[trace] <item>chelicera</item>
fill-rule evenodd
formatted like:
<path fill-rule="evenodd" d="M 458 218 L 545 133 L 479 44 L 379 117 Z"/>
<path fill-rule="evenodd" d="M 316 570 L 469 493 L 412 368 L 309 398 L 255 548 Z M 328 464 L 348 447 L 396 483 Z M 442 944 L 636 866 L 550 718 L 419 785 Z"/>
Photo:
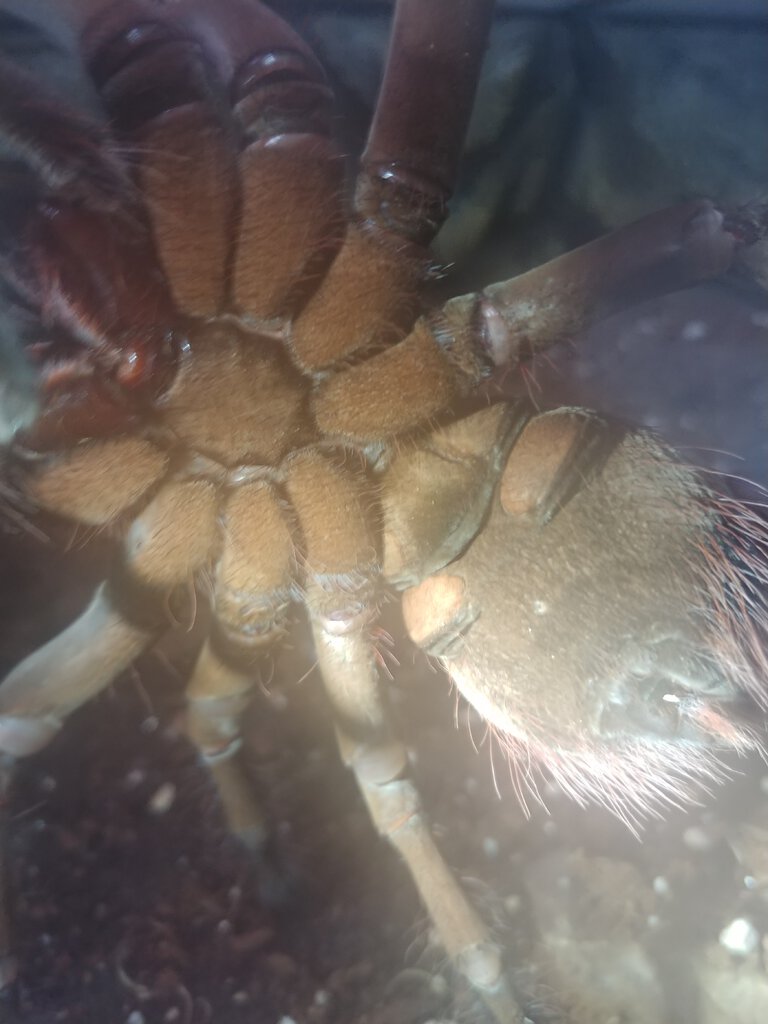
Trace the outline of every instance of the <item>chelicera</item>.
<path fill-rule="evenodd" d="M 0 688 L 0 751 L 11 758 L 29 755 L 49 741 L 70 712 L 104 687 L 167 627 L 169 605 L 209 572 L 213 623 L 189 682 L 186 731 L 216 778 L 233 828 L 246 838 L 258 819 L 233 760 L 259 656 L 281 640 L 294 604 L 305 605 L 343 756 L 357 777 L 374 823 L 402 853 L 448 952 L 502 1023 L 525 1016 L 503 968 L 501 952 L 447 870 L 422 815 L 404 747 L 391 729 L 370 633 L 383 586 L 404 591 L 405 619 L 414 641 L 442 659 L 460 690 L 524 762 L 533 753 L 574 794 L 595 796 L 624 814 L 686 793 L 690 777 L 717 774 L 719 749 L 760 747 L 760 732 L 747 705 L 761 698 L 762 647 L 747 613 L 760 600 L 753 580 L 764 576 L 764 535 L 750 512 L 720 503 L 650 435 L 617 427 L 579 408 L 537 414 L 524 403 L 486 405 L 457 420 L 454 412 L 496 373 L 575 332 L 582 324 L 648 292 L 679 287 L 725 271 L 765 230 L 762 209 L 723 211 L 703 200 L 665 211 L 514 280 L 427 310 L 419 295 L 434 268 L 427 249 L 447 212 L 491 14 L 490 0 L 399 0 L 384 79 L 366 150 L 349 191 L 343 154 L 332 139 L 332 95 L 313 53 L 278 17 L 254 0 L 109 3 L 85 0 L 72 9 L 85 63 L 106 112 L 105 123 L 72 112 L 11 63 L 0 63 L 0 123 L 28 176 L 2 265 L 3 285 L 26 327 L 39 384 L 38 414 L 14 433 L 9 454 L 10 479 L 29 501 L 81 523 L 122 528 L 124 542 L 109 575 L 80 619 L 13 669 Z"/>

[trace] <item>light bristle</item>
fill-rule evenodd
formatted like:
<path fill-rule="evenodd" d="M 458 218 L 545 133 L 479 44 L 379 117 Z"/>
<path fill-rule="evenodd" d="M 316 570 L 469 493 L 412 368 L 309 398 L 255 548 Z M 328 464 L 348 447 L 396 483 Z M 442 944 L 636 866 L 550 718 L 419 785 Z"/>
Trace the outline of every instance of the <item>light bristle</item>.
<path fill-rule="evenodd" d="M 712 501 L 718 515 L 717 524 L 704 554 L 702 588 L 710 612 L 707 636 L 711 653 L 732 680 L 764 710 L 768 708 L 768 590 L 768 524 L 750 504 L 715 495 Z"/>

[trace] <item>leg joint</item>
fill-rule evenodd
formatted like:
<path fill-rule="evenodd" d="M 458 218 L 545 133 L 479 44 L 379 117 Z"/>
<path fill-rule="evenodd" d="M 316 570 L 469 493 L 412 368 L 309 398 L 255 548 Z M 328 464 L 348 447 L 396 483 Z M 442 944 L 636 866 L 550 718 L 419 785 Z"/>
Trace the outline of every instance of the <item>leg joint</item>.
<path fill-rule="evenodd" d="M 408 766 L 407 752 L 403 744 L 395 739 L 383 739 L 376 743 L 366 742 L 356 743 L 346 735 L 339 733 L 339 746 L 345 763 L 352 768 L 361 786 L 381 786 L 397 781 Z"/>
<path fill-rule="evenodd" d="M 371 810 L 373 819 L 380 834 L 396 842 L 395 837 L 400 831 L 415 823 L 422 824 L 422 810 L 421 803 L 417 790 L 409 779 L 397 779 L 380 785 L 363 784 L 362 790 Z"/>
<path fill-rule="evenodd" d="M 457 958 L 459 968 L 473 987 L 484 993 L 491 993 L 497 990 L 504 982 L 504 969 L 503 960 L 500 948 L 495 943 L 488 941 L 474 943 L 464 949 Z"/>
<path fill-rule="evenodd" d="M 231 757 L 241 746 L 240 725 L 241 715 L 250 702 L 250 692 L 220 697 L 196 697 L 189 700 L 186 723 L 186 731 L 191 741 L 195 744 L 206 761 L 213 762 Z"/>

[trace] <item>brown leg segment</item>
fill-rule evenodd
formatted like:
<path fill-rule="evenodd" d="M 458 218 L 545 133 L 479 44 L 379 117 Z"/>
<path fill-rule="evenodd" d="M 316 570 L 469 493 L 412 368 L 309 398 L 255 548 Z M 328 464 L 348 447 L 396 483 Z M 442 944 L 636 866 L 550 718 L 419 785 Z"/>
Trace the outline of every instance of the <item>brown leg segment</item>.
<path fill-rule="evenodd" d="M 447 202 L 453 190 L 491 20 L 493 0 L 398 0 L 385 72 L 357 186 L 356 214 L 383 231 L 390 231 L 424 245 L 429 244 L 447 215 Z"/>
<path fill-rule="evenodd" d="M 91 56 L 90 67 L 114 128 L 133 148 L 132 161 L 153 229 L 155 245 L 177 308 L 194 316 L 216 312 L 224 301 L 228 251 L 235 218 L 238 186 L 234 129 L 226 120 L 225 87 L 202 54 L 199 45 L 171 22 L 141 21 L 138 8 L 132 11 L 128 4 L 118 37 L 107 37 Z M 155 82 L 156 92 L 150 96 L 147 92 L 147 81 Z"/>
<path fill-rule="evenodd" d="M 204 645 L 187 689 L 189 707 L 185 730 L 211 768 L 231 829 L 250 846 L 259 846 L 263 837 L 262 818 L 258 804 L 233 755 L 240 746 L 240 717 L 249 704 L 254 681 L 253 657 L 281 638 L 294 568 L 293 539 L 287 517 L 274 490 L 264 482 L 239 487 L 228 499 L 223 518 L 224 544 L 216 569 L 214 592 L 215 625 L 212 638 Z"/>
<path fill-rule="evenodd" d="M 237 200 L 236 166 L 231 140 L 216 115 L 200 101 L 155 118 L 135 135 L 139 156 L 135 156 L 142 191 L 152 222 L 155 243 L 177 308 L 187 313 L 202 316 L 217 311 L 224 302 L 228 256 Z M 189 217 L 190 208 L 195 210 L 194 218 Z"/>
<path fill-rule="evenodd" d="M 350 443 L 362 445 L 380 442 L 414 429 L 446 409 L 459 390 L 459 375 L 436 343 L 423 321 L 419 322 L 406 339 L 372 358 L 330 378 L 317 387 L 313 400 L 313 411 L 318 427 L 325 435 Z"/>
<path fill-rule="evenodd" d="M 418 290 L 428 272 L 430 261 L 426 248 L 443 222 L 454 185 L 490 23 L 493 0 L 398 0 L 383 82 L 356 186 L 354 223 L 350 226 L 342 247 L 323 282 L 294 325 L 292 343 L 296 360 L 309 371 L 321 368 L 374 345 L 381 346 L 398 340 L 411 327 L 418 310 Z M 419 395 L 418 408 L 427 396 Z"/>
<path fill-rule="evenodd" d="M 295 133 L 253 142 L 241 156 L 240 165 L 243 197 L 234 270 L 234 297 L 237 307 L 262 320 L 276 317 L 288 311 L 290 297 L 304 284 L 314 259 L 337 246 L 341 235 L 342 210 L 341 206 L 343 165 L 330 142 L 318 135 Z"/>
<path fill-rule="evenodd" d="M 484 998 L 500 1024 L 520 1024 L 524 1015 L 505 980 L 500 949 L 491 941 L 485 926 L 466 900 L 433 841 L 415 787 L 407 777 L 408 757 L 404 746 L 392 733 L 367 626 L 374 612 L 371 555 L 375 553 L 374 540 L 365 515 L 365 491 L 354 474 L 323 459 L 318 453 L 304 453 L 289 461 L 287 487 L 302 528 L 307 566 L 305 603 L 309 611 L 320 669 L 335 713 L 340 754 L 354 772 L 377 830 L 399 850 L 429 911 L 444 946 L 461 971 Z"/>
<path fill-rule="evenodd" d="M 381 237 L 353 223 L 348 229 L 340 250 L 317 289 L 291 327 L 290 343 L 293 356 L 302 369 L 311 372 L 333 365 L 353 355 L 364 354 L 368 349 L 396 341 L 408 330 L 419 311 L 418 291 L 429 265 L 426 254 L 416 246 L 408 246 L 399 238 L 391 244 L 382 244 Z"/>
<path fill-rule="evenodd" d="M 229 297 L 248 315 L 267 321 L 288 311 L 289 299 L 324 249 L 340 242 L 343 161 L 328 139 L 330 94 L 321 68 L 305 44 L 268 8 L 251 0 L 234 0 L 218 5 L 196 0 L 163 6 L 141 0 L 114 4 L 85 27 L 83 48 L 116 130 L 135 146 L 133 159 L 154 230 L 155 242 L 176 303 L 182 311 L 200 316 L 216 312 Z M 148 79 L 157 85 L 152 97 L 145 88 Z M 225 294 L 230 283 L 234 296 Z"/>

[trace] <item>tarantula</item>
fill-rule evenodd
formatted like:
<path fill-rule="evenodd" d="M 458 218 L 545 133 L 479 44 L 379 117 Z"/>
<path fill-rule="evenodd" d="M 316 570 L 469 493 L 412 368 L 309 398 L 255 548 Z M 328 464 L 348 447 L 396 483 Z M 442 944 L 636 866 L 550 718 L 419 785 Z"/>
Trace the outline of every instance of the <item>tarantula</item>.
<path fill-rule="evenodd" d="M 103 688 L 164 630 L 171 607 L 204 571 L 210 573 L 213 623 L 189 682 L 186 730 L 215 776 L 233 828 L 247 838 L 258 816 L 233 760 L 259 654 L 279 642 L 294 603 L 306 606 L 344 760 L 355 773 L 376 827 L 401 851 L 446 948 L 501 1022 L 521 1021 L 524 1012 L 503 971 L 501 954 L 445 866 L 420 810 L 404 747 L 390 728 L 370 631 L 382 585 L 402 590 L 406 623 L 414 641 L 441 659 L 459 688 L 521 761 L 540 758 L 567 790 L 602 800 L 623 814 L 689 793 L 693 779 L 718 773 L 717 750 L 761 745 L 748 705 L 764 697 L 757 679 L 766 662 L 751 616 L 765 572 L 765 537 L 751 513 L 714 499 L 698 479 L 648 434 L 620 428 L 581 408 L 537 414 L 525 403 L 484 403 L 458 421 L 454 415 L 493 374 L 574 333 L 584 322 L 655 290 L 670 290 L 722 272 L 765 230 L 762 210 L 722 211 L 702 200 L 662 212 L 521 277 L 425 310 L 419 292 L 433 270 L 427 247 L 446 215 L 491 15 L 491 0 L 399 0 L 379 102 L 349 206 L 344 199 L 345 162 L 331 135 L 332 94 L 312 52 L 279 18 L 256 0 L 84 1 L 71 5 L 84 60 L 109 118 L 109 128 L 66 107 L 10 62 L 0 63 L 0 125 L 26 174 L 0 263 L 2 286 L 23 328 L 39 384 L 39 411 L 14 433 L 7 458 L 9 478 L 29 501 L 80 523 L 123 528 L 120 555 L 81 618 L 15 668 L 0 687 L 0 753 L 21 758 L 49 742 L 68 713 Z"/>

